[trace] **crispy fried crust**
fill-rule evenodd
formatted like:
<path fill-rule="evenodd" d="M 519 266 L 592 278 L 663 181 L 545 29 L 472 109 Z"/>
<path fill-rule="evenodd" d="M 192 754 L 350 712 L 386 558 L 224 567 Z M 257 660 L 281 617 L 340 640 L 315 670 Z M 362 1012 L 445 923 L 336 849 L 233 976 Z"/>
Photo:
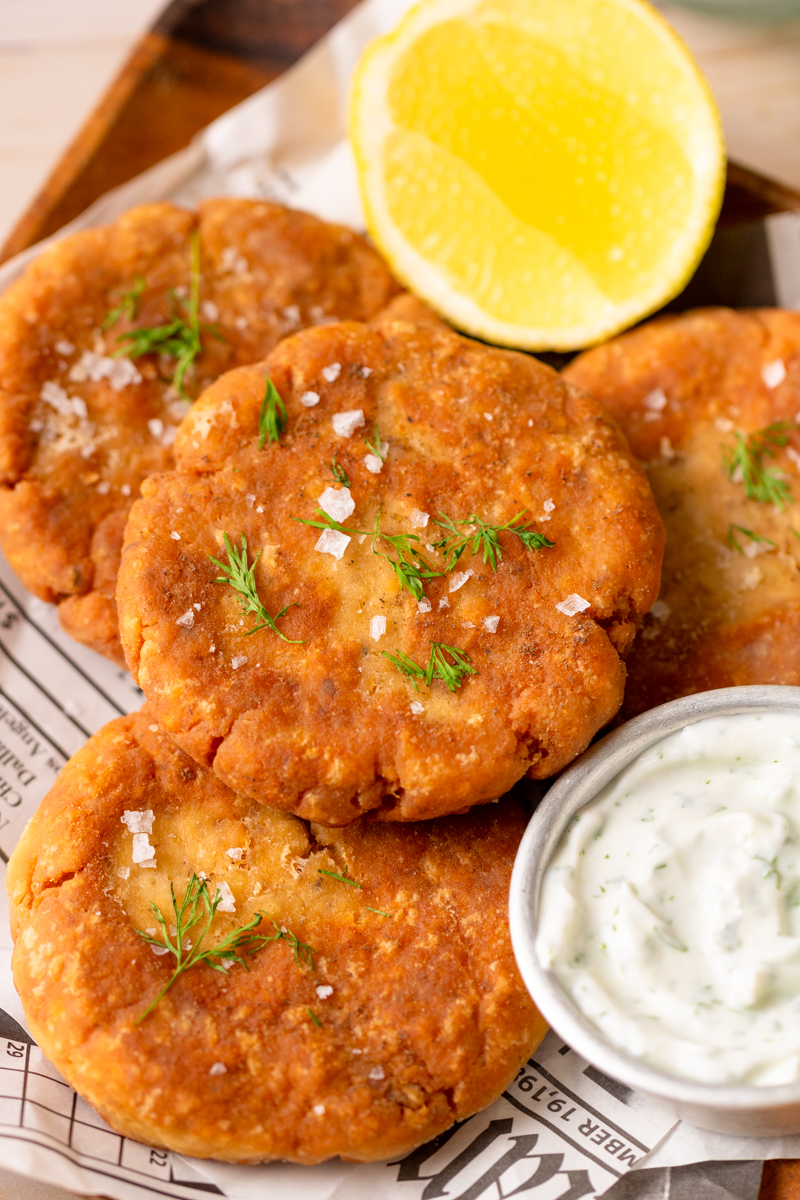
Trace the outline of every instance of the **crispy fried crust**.
<path fill-rule="evenodd" d="M 510 945 L 506 908 L 511 866 L 524 825 L 523 808 L 511 798 L 467 816 L 414 826 L 362 825 L 332 831 L 243 800 L 183 754 L 145 712 L 106 725 L 68 764 L 24 833 L 8 868 L 14 940 L 13 973 L 33 1035 L 52 1062 L 117 1131 L 138 1140 L 197 1156 L 247 1162 L 278 1157 L 309 1164 L 337 1155 L 373 1161 L 404 1153 L 496 1099 L 546 1029 L 521 982 Z M 296 963 L 286 941 L 266 947 L 225 976 L 201 964 L 183 974 L 140 1026 L 133 1025 L 170 976 L 172 956 L 156 956 L 134 929 L 155 927 L 150 901 L 169 911 L 169 881 L 181 899 L 191 872 L 202 870 L 216 883 L 227 882 L 235 899 L 236 915 L 217 914 L 209 943 L 262 910 L 314 948 L 315 971 Z M 155 870 L 132 862 L 132 836 L 120 820 L 125 809 L 154 812 Z M 319 872 L 343 873 L 364 886 L 355 889 Z"/>
<path fill-rule="evenodd" d="M 262 358 L 286 334 L 329 317 L 368 319 L 398 290 L 383 263 L 362 238 L 348 230 L 266 202 L 224 199 L 203 201 L 197 214 L 163 203 L 136 208 L 108 227 L 81 232 L 45 251 L 0 301 L 0 542 L 27 588 L 58 606 L 63 626 L 78 640 L 121 662 L 114 594 L 122 530 L 131 503 L 146 475 L 173 465 L 171 438 L 188 405 L 169 386 L 176 360 L 150 355 L 137 359 L 132 383 L 107 377 L 118 336 L 128 330 L 164 324 L 175 315 L 169 289 L 188 289 L 191 235 L 198 230 L 201 255 L 201 307 L 205 328 L 203 353 L 186 382 L 192 397 L 226 369 Z M 140 274 L 147 282 L 135 320 L 125 316 L 102 335 L 103 319 Z M 40 398 L 47 383 L 63 388 L 62 396 L 49 390 L 50 400 Z M 100 355 L 89 364 L 89 379 L 84 351 Z"/>
<path fill-rule="evenodd" d="M 724 309 L 709 309 L 657 320 L 579 357 L 565 371 L 566 378 L 589 391 L 615 415 L 647 471 L 667 532 L 660 603 L 647 620 L 628 657 L 629 678 L 623 710 L 630 716 L 676 697 L 712 688 L 755 683 L 800 684 L 800 521 L 794 500 L 784 509 L 747 499 L 743 483 L 729 479 L 723 456 L 735 447 L 735 430 L 751 433 L 776 422 L 789 421 L 793 429 L 800 413 L 800 314 L 775 309 L 739 313 Z M 800 498 L 797 468 L 800 437 L 791 431 L 787 447 L 764 464 L 783 471 L 794 497 Z M 756 542 L 743 529 L 770 541 Z"/>
<path fill-rule="evenodd" d="M 306 332 L 283 342 L 265 363 L 226 374 L 198 401 L 178 436 L 178 470 L 148 479 L 129 520 L 118 591 L 122 634 L 129 665 L 162 722 L 185 749 L 243 795 L 324 823 L 345 824 L 367 811 L 390 821 L 430 818 L 493 799 L 523 775 L 550 776 L 582 750 L 619 707 L 625 676 L 620 657 L 657 590 L 663 533 L 648 486 L 617 428 L 597 404 L 534 359 L 460 338 L 408 297 L 398 299 L 370 328 L 352 322 Z M 413 510 L 432 514 L 419 544 L 431 561 L 443 561 L 423 547 L 442 533 L 432 520 L 439 513 L 502 524 L 523 511 L 556 547 L 528 552 L 513 534 L 500 534 L 503 559 L 496 573 L 468 551 L 457 564 L 463 587 L 453 575 L 426 582 L 431 611 L 423 613 L 367 539 L 353 537 L 341 562 L 314 549 L 320 532 L 295 520 L 314 517 L 319 495 L 334 482 L 328 465 L 334 454 L 349 476 L 356 508 L 348 527 L 370 531 L 380 506 L 383 531 L 414 533 Z M 238 544 L 244 532 L 261 598 L 271 615 L 292 604 L 278 626 L 294 645 L 267 630 L 243 638 L 253 623 L 208 556 L 223 557 L 225 532 Z M 434 640 L 466 650 L 478 672 L 451 695 L 442 682 L 414 687 L 381 653 L 401 651 L 424 666 Z M 289 426 L 281 442 L 259 448 L 258 420 L 268 372 L 286 403 Z M 367 470 L 365 440 L 377 428 L 390 450 L 378 475 Z M 334 435 L 333 413 L 362 409 L 366 424 L 348 439 Z M 555 607 L 573 592 L 592 604 L 585 614 L 566 616 Z M 384 616 L 386 633 L 376 641 L 369 622 Z M 321 396 L 314 408 L 300 404 L 307 390 Z M 492 614 L 500 617 L 496 633 L 483 626 Z"/>

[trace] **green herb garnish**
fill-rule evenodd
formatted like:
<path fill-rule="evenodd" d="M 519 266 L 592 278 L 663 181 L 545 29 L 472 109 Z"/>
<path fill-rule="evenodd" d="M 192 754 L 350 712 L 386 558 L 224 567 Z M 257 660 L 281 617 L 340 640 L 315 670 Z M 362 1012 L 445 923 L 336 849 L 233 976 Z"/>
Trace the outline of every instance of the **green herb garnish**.
<path fill-rule="evenodd" d="M 306 1009 L 309 1016 L 315 1025 L 320 1028 L 322 1027 L 322 1023 L 320 1020 L 310 1007 Z"/>
<path fill-rule="evenodd" d="M 775 449 L 784 447 L 788 441 L 787 434 L 797 427 L 791 422 L 784 421 L 774 423 L 746 436 L 737 430 L 735 435 L 736 443 L 733 448 L 727 447 L 723 450 L 723 464 L 733 482 L 742 482 L 748 499 L 764 503 L 771 503 L 783 510 L 787 502 L 793 502 L 790 487 L 780 472 L 765 466 L 764 459 L 775 457 Z"/>
<path fill-rule="evenodd" d="M 452 693 L 460 686 L 467 675 L 477 675 L 477 670 L 471 665 L 469 656 L 464 650 L 442 643 L 433 642 L 427 667 L 423 668 L 402 652 L 396 649 L 396 657 L 383 650 L 382 655 L 387 657 L 399 671 L 410 679 L 414 688 L 418 691 L 416 679 L 424 679 L 426 686 L 431 687 L 433 680 L 438 679 L 443 681 Z"/>
<path fill-rule="evenodd" d="M 137 273 L 131 288 L 123 292 L 119 303 L 109 311 L 101 325 L 101 332 L 105 332 L 120 320 L 123 316 L 127 316 L 129 320 L 135 320 L 139 314 L 142 296 L 146 286 L 146 280 L 142 275 Z"/>
<path fill-rule="evenodd" d="M 328 465 L 334 479 L 348 489 L 351 487 L 351 482 L 344 468 L 336 462 L 337 456 L 335 453 L 333 458 Z"/>
<path fill-rule="evenodd" d="M 347 876 L 323 869 L 318 869 L 318 873 L 324 875 L 328 876 L 336 880 L 358 889 L 363 889 L 363 885 L 347 877 Z"/>
<path fill-rule="evenodd" d="M 775 548 L 775 542 L 744 527 L 731 523 L 727 534 L 726 543 L 729 548 L 737 551 L 741 554 L 744 554 L 744 550 L 737 538 L 736 533 L 740 534 L 746 537 L 755 543 L 765 543 Z"/>
<path fill-rule="evenodd" d="M 242 532 L 240 548 L 233 546 L 226 532 L 224 542 L 228 557 L 228 565 L 209 555 L 210 561 L 222 570 L 223 574 L 215 578 L 214 582 L 227 583 L 239 594 L 242 615 L 255 615 L 259 623 L 241 636 L 249 636 L 266 628 L 273 630 L 283 640 L 291 644 L 305 644 L 303 639 L 290 639 L 277 628 L 276 622 L 282 618 L 292 606 L 299 606 L 298 602 L 292 602 L 281 610 L 272 618 L 259 598 L 255 578 L 255 567 L 261 555 L 260 550 L 248 568 L 247 538 Z"/>
<path fill-rule="evenodd" d="M 200 263 L 199 236 L 194 232 L 191 241 L 190 292 L 188 301 L 184 301 L 173 288 L 168 292 L 173 315 L 172 320 L 162 325 L 131 330 L 119 336 L 116 341 L 130 343 L 114 352 L 114 357 L 125 356 L 134 359 L 150 353 L 164 354 L 174 357 L 176 361 L 171 383 L 181 396 L 188 399 L 184 387 L 185 376 L 202 350 L 201 327 L 199 315 Z M 214 326 L 204 324 L 203 328 L 222 341 Z"/>
<path fill-rule="evenodd" d="M 366 906 L 367 910 L 382 916 L 385 917 L 390 918 L 391 914 L 381 911 L 383 910 L 378 910 L 369 906 Z"/>
<path fill-rule="evenodd" d="M 365 437 L 364 443 L 369 451 L 374 455 L 378 457 L 382 462 L 385 461 L 385 455 L 382 451 L 383 445 L 378 428 L 376 423 L 373 430 L 373 444 Z"/>
<path fill-rule="evenodd" d="M 286 428 L 287 420 L 287 414 L 285 406 L 277 390 L 269 377 L 267 377 L 265 395 L 262 404 L 259 417 L 259 435 L 258 449 L 261 450 L 268 439 L 270 443 L 280 441 L 280 437 Z"/>
<path fill-rule="evenodd" d="M 140 1025 L 181 974 L 202 962 L 226 975 L 230 967 L 237 962 L 249 971 L 245 956 L 250 956 L 271 943 L 286 939 L 293 950 L 296 963 L 308 965 L 313 971 L 313 947 L 299 941 L 294 934 L 271 921 L 276 933 L 256 935 L 255 931 L 266 915 L 258 911 L 249 922 L 229 932 L 215 945 L 205 949 L 201 948 L 223 897 L 218 888 L 212 902 L 209 895 L 207 881 L 193 872 L 180 905 L 177 901 L 172 883 L 170 887 L 176 930 L 174 943 L 171 939 L 166 921 L 159 907 L 154 902 L 150 905 L 162 935 L 160 939 L 138 929 L 134 931 L 148 944 L 168 950 L 176 960 L 175 969 L 166 984 L 134 1023 Z M 199 924 L 203 926 L 194 946 L 188 940 L 188 933 Z"/>
<path fill-rule="evenodd" d="M 453 520 L 441 512 L 434 522 L 446 531 L 446 536 L 433 544 L 436 549 L 441 549 L 445 557 L 445 565 L 448 572 L 453 570 L 459 559 L 471 542 L 472 555 L 477 554 L 482 547 L 483 562 L 490 565 L 495 572 L 503 556 L 498 535 L 502 532 L 512 533 L 519 537 L 527 550 L 554 548 L 554 543 L 544 535 L 528 527 L 523 528 L 518 524 L 523 521 L 528 509 L 501 525 L 489 525 L 473 512 L 464 520 Z M 464 534 L 458 527 L 470 526 L 475 527 L 471 532 Z"/>
<path fill-rule="evenodd" d="M 777 859 L 777 855 L 770 860 L 766 860 L 764 857 L 756 855 L 756 860 L 765 864 L 766 868 L 762 873 L 762 877 L 766 880 L 773 876 L 775 877 L 776 883 L 775 882 L 776 889 L 780 890 L 781 886 L 781 877 L 776 865 Z"/>

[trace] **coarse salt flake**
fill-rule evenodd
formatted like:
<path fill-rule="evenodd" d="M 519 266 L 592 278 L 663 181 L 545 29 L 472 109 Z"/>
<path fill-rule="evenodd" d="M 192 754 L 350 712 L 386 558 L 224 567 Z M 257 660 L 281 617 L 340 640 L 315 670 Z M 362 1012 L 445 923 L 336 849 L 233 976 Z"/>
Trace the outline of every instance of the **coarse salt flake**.
<path fill-rule="evenodd" d="M 370 453 L 365 456 L 364 462 L 367 470 L 373 474 L 378 474 L 382 471 L 383 462 L 381 458 L 376 455 Z"/>
<path fill-rule="evenodd" d="M 339 531 L 327 529 L 322 532 L 315 546 L 317 552 L 330 554 L 337 560 L 341 559 L 351 539 L 351 537 Z"/>
<path fill-rule="evenodd" d="M 483 625 L 486 630 L 491 633 L 496 633 L 499 623 L 500 617 L 496 615 L 484 617 Z"/>
<path fill-rule="evenodd" d="M 430 612 L 432 607 L 431 602 L 427 597 L 423 597 L 423 598 L 419 600 L 417 606 L 419 612 L 424 613 Z"/>
<path fill-rule="evenodd" d="M 191 608 L 176 620 L 176 624 L 187 629 L 192 629 L 194 622 L 194 612 Z"/>
<path fill-rule="evenodd" d="M 86 350 L 78 361 L 71 367 L 68 377 L 72 382 L 82 382 L 88 380 L 97 382 L 107 378 L 113 390 L 118 392 L 131 385 L 142 382 L 142 376 L 132 360 L 126 357 L 116 358 L 102 355 Z"/>
<path fill-rule="evenodd" d="M 109 480 L 102 480 L 97 486 L 97 493 L 101 495 L 108 495 L 111 489 L 111 484 Z"/>
<path fill-rule="evenodd" d="M 446 597 L 439 600 L 438 605 L 438 609 L 445 609 L 450 607 L 449 601 Z"/>
<path fill-rule="evenodd" d="M 55 351 L 61 355 L 66 356 L 71 355 L 76 349 L 75 345 L 65 339 L 61 339 L 55 343 Z"/>
<path fill-rule="evenodd" d="M 149 837 L 147 833 L 134 833 L 133 837 L 132 852 L 132 859 L 134 863 L 142 863 L 154 858 L 155 854 L 155 848 L 149 843 Z"/>
<path fill-rule="evenodd" d="M 130 877 L 130 867 L 123 867 L 118 870 L 117 874 L 119 878 L 126 879 Z"/>
<path fill-rule="evenodd" d="M 216 885 L 217 892 L 221 894 L 222 898 L 217 911 L 231 913 L 235 913 L 236 910 L 234 897 L 229 885 L 225 880 Z"/>
<path fill-rule="evenodd" d="M 387 627 L 386 617 L 380 615 L 371 617 L 369 624 L 369 632 L 374 641 L 378 641 L 386 632 L 386 625 Z"/>
<path fill-rule="evenodd" d="M 152 418 L 147 421 L 148 430 L 153 437 L 157 439 L 161 438 L 164 432 L 164 422 L 158 418 Z"/>
<path fill-rule="evenodd" d="M 335 413 L 332 417 L 332 423 L 334 431 L 338 436 L 345 438 L 352 436 L 355 430 L 365 425 L 365 421 L 363 410 L 357 409 Z"/>
<path fill-rule="evenodd" d="M 120 491 L 122 495 L 127 497 L 131 495 L 131 488 L 129 484 L 126 483 L 121 486 Z"/>
<path fill-rule="evenodd" d="M 160 956 L 169 953 L 169 946 L 158 946 L 151 944 L 150 948 L 155 955 Z"/>
<path fill-rule="evenodd" d="M 346 520 L 355 511 L 355 502 L 348 488 L 336 488 L 328 486 L 319 497 L 318 503 L 324 512 L 334 520 L 340 523 Z"/>
<path fill-rule="evenodd" d="M 209 1076 L 220 1076 L 227 1073 L 227 1069 L 224 1063 L 220 1062 L 215 1062 L 211 1067 L 209 1071 Z"/>
<path fill-rule="evenodd" d="M 170 532 L 170 538 L 177 541 L 181 540 L 181 536 L 178 532 L 174 530 Z"/>
<path fill-rule="evenodd" d="M 474 572 L 471 568 L 466 571 L 457 573 L 451 577 L 448 590 L 451 594 L 463 587 L 470 577 L 474 576 Z"/>
<path fill-rule="evenodd" d="M 242 858 L 244 854 L 244 849 L 240 847 L 233 847 L 226 850 L 226 854 L 233 862 L 239 862 Z"/>
<path fill-rule="evenodd" d="M 570 617 L 590 607 L 590 602 L 586 600 L 576 593 L 572 593 L 555 606 L 557 610 Z"/>
<path fill-rule="evenodd" d="M 341 373 L 341 364 L 337 362 L 322 368 L 321 374 L 328 383 L 334 383 Z"/>
<path fill-rule="evenodd" d="M 324 1104 L 318 1104 L 313 1106 L 313 1111 L 315 1114 L 320 1116 L 325 1114 L 325 1108 Z"/>
<path fill-rule="evenodd" d="M 158 732 L 159 727 L 158 724 L 149 724 L 148 728 L 150 732 L 154 733 Z"/>
<path fill-rule="evenodd" d="M 545 513 L 550 513 L 555 510 L 555 504 L 551 498 L 547 498 L 543 504 L 543 509 Z"/>
<path fill-rule="evenodd" d="M 329 998 L 333 993 L 333 987 L 329 985 L 318 985 L 316 988 L 316 992 L 318 997 L 323 1000 Z"/>
<path fill-rule="evenodd" d="M 767 388 L 772 389 L 776 388 L 785 380 L 787 373 L 784 361 L 779 358 L 769 363 L 764 365 L 761 372 L 762 378 L 764 383 Z"/>
<path fill-rule="evenodd" d="M 360 371 L 362 377 L 366 379 L 372 374 L 373 369 L 365 366 L 361 366 Z"/>
<path fill-rule="evenodd" d="M 130 832 L 134 834 L 141 833 L 152 833 L 154 815 L 153 810 L 125 810 L 121 818 L 121 823 L 125 824 Z M 157 726 L 150 728 L 157 730 Z"/>
<path fill-rule="evenodd" d="M 410 525 L 414 528 L 424 528 L 427 526 L 429 519 L 429 514 L 426 512 L 414 507 L 409 516 Z"/>
<path fill-rule="evenodd" d="M 651 607 L 650 612 L 657 620 L 664 621 L 671 614 L 671 608 L 666 602 L 658 598 Z"/>
<path fill-rule="evenodd" d="M 733 421 L 725 417 L 717 417 L 714 421 L 714 425 L 717 430 L 722 433 L 731 433 L 735 427 Z"/>
<path fill-rule="evenodd" d="M 424 711 L 424 706 L 419 700 L 415 700 L 410 703 L 410 711 L 415 715 L 421 715 Z"/>
<path fill-rule="evenodd" d="M 204 300 L 201 306 L 202 316 L 208 321 L 217 321 L 219 317 L 219 309 L 216 303 L 211 300 Z"/>
<path fill-rule="evenodd" d="M 237 655 L 232 658 L 231 664 L 235 671 L 248 662 L 247 656 L 243 655 Z"/>
<path fill-rule="evenodd" d="M 652 412 L 660 412 L 667 406 L 668 400 L 663 388 L 655 388 L 646 394 L 643 400 L 643 406 Z"/>
<path fill-rule="evenodd" d="M 300 397 L 300 402 L 302 406 L 309 408 L 316 406 L 320 400 L 319 394 L 313 391 L 305 391 Z"/>
<path fill-rule="evenodd" d="M 371 1080 L 378 1081 L 383 1080 L 385 1076 L 384 1068 L 379 1065 L 370 1070 L 369 1077 Z"/>

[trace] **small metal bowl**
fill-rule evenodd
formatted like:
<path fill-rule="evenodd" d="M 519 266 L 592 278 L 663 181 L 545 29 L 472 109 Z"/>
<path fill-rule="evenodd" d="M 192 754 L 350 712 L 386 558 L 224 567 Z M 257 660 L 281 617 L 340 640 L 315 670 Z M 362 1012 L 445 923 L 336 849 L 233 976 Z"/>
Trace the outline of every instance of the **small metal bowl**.
<path fill-rule="evenodd" d="M 635 718 L 602 739 L 575 761 L 549 790 L 532 817 L 517 854 L 510 887 L 510 931 L 517 962 L 524 981 L 536 1005 L 565 1042 L 604 1073 L 675 1112 L 680 1117 L 703 1128 L 744 1136 L 776 1136 L 800 1133 L 800 1081 L 779 1086 L 711 1085 L 685 1080 L 644 1064 L 616 1048 L 578 1009 L 555 976 L 538 961 L 535 942 L 541 889 L 545 869 L 573 815 L 635 758 L 663 738 L 687 726 L 710 717 L 775 710 L 800 710 L 800 687 L 758 685 L 715 690 L 672 701 Z"/>

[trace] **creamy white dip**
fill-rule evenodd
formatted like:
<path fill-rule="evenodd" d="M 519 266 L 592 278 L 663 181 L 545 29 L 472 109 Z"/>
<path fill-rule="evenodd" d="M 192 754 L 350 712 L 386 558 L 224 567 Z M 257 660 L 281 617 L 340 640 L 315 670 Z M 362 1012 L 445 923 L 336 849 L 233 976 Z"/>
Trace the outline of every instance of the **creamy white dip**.
<path fill-rule="evenodd" d="M 711 718 L 685 728 L 642 754 L 573 819 L 545 873 L 537 938 L 539 960 L 554 972 L 581 1011 L 622 1051 L 673 1074 L 701 1082 L 775 1084 L 800 1080 L 800 711 Z"/>

